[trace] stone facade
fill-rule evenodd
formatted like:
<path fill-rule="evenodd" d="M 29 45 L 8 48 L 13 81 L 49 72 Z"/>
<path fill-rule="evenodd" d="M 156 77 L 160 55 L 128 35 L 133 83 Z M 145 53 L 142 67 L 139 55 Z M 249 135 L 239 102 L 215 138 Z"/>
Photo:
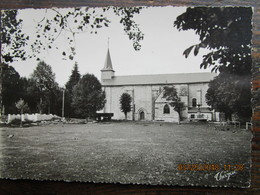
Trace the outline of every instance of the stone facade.
<path fill-rule="evenodd" d="M 125 119 L 124 113 L 120 109 L 120 96 L 124 93 L 128 93 L 132 99 L 131 111 L 127 115 L 127 120 L 146 120 L 150 121 L 152 120 L 172 122 L 178 122 L 179 115 L 163 96 L 163 88 L 166 86 L 174 86 L 176 89 L 181 99 L 185 106 L 181 114 L 183 119 L 191 120 L 196 119 L 200 119 L 213 120 L 213 111 L 211 111 L 206 103 L 205 97 L 208 87 L 208 82 L 217 75 L 213 73 L 198 73 L 178 74 L 156 75 L 144 75 L 122 76 L 115 76 L 115 72 L 113 69 L 109 49 L 108 51 L 104 67 L 101 71 L 101 82 L 106 95 L 106 103 L 104 109 L 99 112 L 109 113 L 113 113 L 114 115 L 113 119 L 121 120 Z"/>

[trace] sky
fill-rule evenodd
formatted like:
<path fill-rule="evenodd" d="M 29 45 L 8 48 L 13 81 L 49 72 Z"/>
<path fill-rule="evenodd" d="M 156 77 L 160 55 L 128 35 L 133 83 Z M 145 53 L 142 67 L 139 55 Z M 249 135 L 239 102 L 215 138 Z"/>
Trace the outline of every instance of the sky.
<path fill-rule="evenodd" d="M 56 43 L 59 49 L 53 49 L 43 52 L 37 56 L 51 66 L 56 76 L 56 80 L 62 88 L 68 80 L 76 60 L 78 64 L 79 70 L 82 75 L 88 73 L 93 74 L 100 80 L 101 74 L 100 70 L 103 68 L 107 51 L 109 46 L 113 66 L 116 76 L 125 75 L 160 74 L 202 72 L 210 72 L 210 69 L 200 69 L 199 66 L 202 61 L 202 56 L 208 52 L 206 49 L 200 51 L 196 57 L 192 53 L 188 58 L 184 58 L 183 51 L 192 45 L 199 43 L 199 38 L 193 30 L 185 31 L 179 31 L 172 25 L 176 18 L 185 11 L 186 7 L 149 7 L 142 9 L 140 13 L 134 16 L 134 20 L 144 34 L 144 40 L 140 42 L 141 46 L 141 51 L 135 51 L 130 40 L 124 31 L 123 26 L 119 21 L 120 18 L 111 12 L 104 14 L 111 22 L 108 28 L 104 27 L 99 29 L 97 34 L 91 34 L 88 32 L 81 33 L 76 35 L 75 43 L 76 49 L 76 54 L 74 61 L 68 60 L 63 60 L 61 53 L 68 48 L 65 44 L 66 37 L 62 33 Z M 23 31 L 31 35 L 35 35 L 37 23 L 41 20 L 46 11 L 42 9 L 24 9 L 19 11 L 19 18 L 23 19 Z M 13 62 L 12 66 L 18 71 L 21 76 L 29 77 L 38 64 L 35 58 L 24 61 Z M 97 13 L 103 12 L 101 8 L 94 8 Z M 49 17 L 53 11 L 48 10 Z"/>

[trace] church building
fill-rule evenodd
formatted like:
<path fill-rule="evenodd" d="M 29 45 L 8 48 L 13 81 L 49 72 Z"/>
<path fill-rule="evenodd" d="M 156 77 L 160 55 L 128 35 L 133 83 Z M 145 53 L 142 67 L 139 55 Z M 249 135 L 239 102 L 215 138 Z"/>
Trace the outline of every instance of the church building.
<path fill-rule="evenodd" d="M 106 95 L 106 102 L 105 106 L 101 112 L 114 114 L 113 119 L 118 120 L 122 120 L 125 118 L 124 114 L 120 109 L 120 96 L 124 93 L 128 93 L 131 97 L 131 110 L 127 115 L 127 120 L 167 121 L 165 122 L 178 122 L 179 115 L 163 96 L 165 86 L 173 86 L 177 89 L 178 95 L 184 104 L 184 108 L 181 115 L 184 120 L 192 120 L 201 119 L 210 121 L 214 120 L 214 113 L 206 103 L 205 97 L 208 87 L 209 81 L 213 79 L 217 74 L 215 73 L 187 73 L 165 74 L 143 75 L 116 76 L 112 64 L 110 53 L 108 49 L 104 67 L 101 71 L 101 83 Z"/>

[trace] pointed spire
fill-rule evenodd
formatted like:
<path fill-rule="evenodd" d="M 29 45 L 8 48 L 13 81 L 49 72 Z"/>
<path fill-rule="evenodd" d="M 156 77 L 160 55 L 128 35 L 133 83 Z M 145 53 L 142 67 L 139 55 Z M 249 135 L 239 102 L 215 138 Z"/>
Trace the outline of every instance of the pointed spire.
<path fill-rule="evenodd" d="M 112 63 L 110 55 L 109 49 L 108 47 L 107 55 L 105 61 L 104 68 L 101 70 L 107 70 L 114 71 L 112 65 Z"/>

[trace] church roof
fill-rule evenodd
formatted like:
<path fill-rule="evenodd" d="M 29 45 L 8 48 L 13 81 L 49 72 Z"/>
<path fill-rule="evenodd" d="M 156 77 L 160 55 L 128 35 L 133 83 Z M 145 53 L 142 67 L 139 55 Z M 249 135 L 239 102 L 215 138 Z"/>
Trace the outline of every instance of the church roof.
<path fill-rule="evenodd" d="M 102 85 L 105 86 L 113 86 L 134 85 L 144 85 L 171 84 L 182 84 L 195 83 L 208 82 L 218 75 L 215 73 L 177 73 L 175 74 L 164 74 L 144 75 L 139 75 L 119 76 L 115 76 L 111 79 L 102 80 Z"/>
<path fill-rule="evenodd" d="M 112 65 L 112 63 L 110 53 L 108 48 L 107 55 L 105 61 L 104 68 L 100 71 L 114 71 Z"/>

